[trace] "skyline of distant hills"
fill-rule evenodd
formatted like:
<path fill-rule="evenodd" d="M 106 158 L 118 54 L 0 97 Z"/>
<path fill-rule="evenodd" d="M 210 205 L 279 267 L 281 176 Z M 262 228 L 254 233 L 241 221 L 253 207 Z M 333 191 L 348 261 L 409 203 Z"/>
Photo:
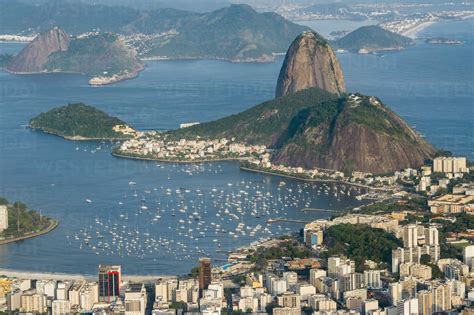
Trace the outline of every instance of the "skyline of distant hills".
<path fill-rule="evenodd" d="M 126 37 L 126 43 L 136 49 L 140 58 L 159 58 L 182 59 L 198 58 L 221 59 L 236 61 L 269 61 L 273 59 L 273 53 L 283 53 L 296 36 L 309 28 L 289 21 L 273 12 L 259 13 L 247 5 L 233 5 L 207 13 L 201 13 L 172 9 L 161 9 L 142 11 L 119 6 L 111 7 L 100 5 L 89 5 L 54 1 L 36 6 L 18 1 L 0 0 L 0 17 L 4 34 L 34 34 L 58 27 L 73 36 L 93 31 L 112 32 Z"/>

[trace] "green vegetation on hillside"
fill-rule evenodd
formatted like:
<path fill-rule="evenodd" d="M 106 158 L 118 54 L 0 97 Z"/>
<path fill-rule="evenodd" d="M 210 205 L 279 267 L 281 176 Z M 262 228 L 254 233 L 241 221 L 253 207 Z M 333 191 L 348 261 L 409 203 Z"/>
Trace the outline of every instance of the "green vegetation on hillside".
<path fill-rule="evenodd" d="M 77 38 L 72 40 L 67 51 L 61 51 L 53 53 L 48 57 L 48 61 L 45 68 L 49 71 L 54 71 L 77 72 L 92 76 L 111 76 L 115 74 L 120 74 L 125 71 L 132 72 L 140 67 L 140 63 L 136 58 L 131 50 L 121 43 L 116 35 L 109 33 L 102 33 L 104 34 L 92 35 L 82 38 Z"/>
<path fill-rule="evenodd" d="M 298 123 L 298 117 L 306 115 L 303 113 L 310 108 L 316 107 L 320 108 L 321 112 L 330 114 L 331 110 L 325 110 L 326 106 L 333 107 L 333 102 L 337 101 L 337 96 L 317 88 L 308 89 L 280 98 L 274 99 L 253 107 L 243 112 L 214 121 L 197 125 L 191 127 L 168 132 L 169 136 L 177 138 L 192 138 L 198 136 L 206 138 L 231 137 L 235 137 L 238 141 L 242 141 L 254 144 L 264 144 L 272 147 L 281 145 L 290 137 L 299 130 Z"/>
<path fill-rule="evenodd" d="M 391 200 L 379 202 L 373 204 L 362 206 L 358 212 L 364 214 L 385 214 L 393 212 L 408 211 L 417 211 L 424 212 L 429 210 L 427 206 L 427 202 L 425 198 L 405 198 L 401 200 Z"/>
<path fill-rule="evenodd" d="M 370 26 L 364 26 L 357 29 L 343 37 L 335 41 L 334 43 L 336 47 L 356 52 L 362 49 L 371 50 L 391 49 L 395 49 L 413 44 L 413 40 L 409 38 L 386 30 L 379 26 L 372 25 Z"/>
<path fill-rule="evenodd" d="M 117 118 L 109 116 L 108 114 L 93 107 L 78 103 L 56 108 L 41 114 L 30 120 L 29 127 L 40 129 L 45 132 L 54 134 L 65 137 L 80 137 L 94 139 L 124 139 L 131 137 L 118 132 L 113 131 L 113 127 L 117 125 L 126 125 L 125 122 Z"/>
<path fill-rule="evenodd" d="M 16 202 L 12 204 L 9 204 L 8 200 L 4 198 L 0 197 L 0 205 L 6 205 L 8 209 L 8 221 L 9 225 L 7 229 L 0 233 L 1 238 L 6 238 L 22 236 L 27 233 L 35 232 L 47 228 L 50 224 L 50 219 L 42 216 L 38 212 L 34 210 L 28 209 L 26 205 L 20 202 Z"/>
<path fill-rule="evenodd" d="M 309 28 L 288 21 L 274 13 L 259 13 L 247 5 L 233 5 L 209 13 L 199 14 L 177 14 L 172 10 L 161 10 L 161 23 L 157 26 L 163 30 L 176 29 L 178 34 L 164 39 L 156 39 L 148 41 L 144 44 L 146 48 L 144 56 L 166 56 L 174 58 L 222 58 L 236 60 L 244 60 L 248 58 L 256 59 L 276 53 L 285 52 L 295 37 Z M 153 24 L 155 21 L 149 21 L 150 17 L 146 17 L 137 23 L 131 24 L 126 28 L 138 32 L 150 33 L 149 29 L 142 26 Z M 162 18 L 168 15 L 172 16 L 168 18 Z M 163 29 L 163 24 L 168 27 Z"/>
<path fill-rule="evenodd" d="M 329 249 L 326 255 L 344 254 L 357 261 L 357 265 L 362 266 L 364 260 L 371 260 L 380 263 L 390 263 L 391 259 L 391 251 L 402 245 L 402 242 L 393 235 L 381 229 L 372 228 L 367 225 L 340 224 L 328 228 L 325 232 L 325 242 Z"/>
<path fill-rule="evenodd" d="M 140 11 L 121 6 L 109 6 L 96 4 L 90 5 L 77 1 L 42 1 L 38 4 L 31 1 L 7 0 L 0 0 L 0 18 L 3 34 L 14 34 L 45 31 L 54 26 L 59 26 L 71 34 L 80 34 L 97 29 L 114 32 L 136 19 L 140 16 Z"/>
<path fill-rule="evenodd" d="M 374 105 L 373 101 L 381 103 L 380 99 L 372 98 L 373 102 L 369 97 L 356 93 L 355 95 L 361 99 L 356 106 L 345 100 L 346 104 L 344 106 L 345 110 L 339 119 L 344 124 L 354 123 L 366 126 L 375 131 L 385 133 L 397 137 L 406 137 L 406 132 L 398 122 L 393 120 L 393 114 L 388 108 L 380 106 Z"/>
<path fill-rule="evenodd" d="M 36 5 L 16 0 L 0 0 L 0 21 L 2 21 L 2 29 L 6 34 L 39 33 L 47 30 L 54 26 L 59 26 L 70 34 L 77 35 L 99 29 L 103 32 L 111 32 L 123 35 L 145 34 L 150 36 L 140 38 L 131 36 L 129 43 L 133 45 L 142 57 L 165 56 L 172 58 L 221 58 L 235 60 L 270 58 L 272 53 L 284 53 L 295 37 L 309 28 L 291 22 L 272 12 L 259 13 L 246 4 L 234 5 L 211 12 L 201 13 L 171 9 L 156 9 L 140 11 L 128 7 L 93 5 L 70 1 L 50 1 L 44 4 Z"/>
<path fill-rule="evenodd" d="M 296 240 L 291 238 L 281 243 L 276 246 L 267 248 L 263 247 L 258 248 L 255 252 L 253 252 L 250 258 L 250 261 L 256 264 L 256 268 L 260 269 L 264 268 L 268 260 L 279 259 L 283 257 L 288 257 L 293 259 L 298 258 L 306 258 L 314 256 L 311 251 L 299 242 Z"/>
<path fill-rule="evenodd" d="M 414 132 L 395 114 L 374 97 L 365 96 L 360 94 L 337 96 L 317 88 L 309 88 L 255 106 L 241 113 L 229 116 L 215 121 L 204 123 L 187 128 L 166 132 L 167 136 L 175 139 L 199 137 L 213 139 L 224 137 L 249 144 L 262 144 L 275 151 L 272 157 L 273 163 L 310 168 L 316 167 L 341 170 L 350 173 L 353 169 L 375 173 L 384 173 L 415 165 L 428 157 L 433 148 Z M 371 154 L 371 161 L 365 158 Z M 359 142 L 357 146 L 352 145 Z"/>

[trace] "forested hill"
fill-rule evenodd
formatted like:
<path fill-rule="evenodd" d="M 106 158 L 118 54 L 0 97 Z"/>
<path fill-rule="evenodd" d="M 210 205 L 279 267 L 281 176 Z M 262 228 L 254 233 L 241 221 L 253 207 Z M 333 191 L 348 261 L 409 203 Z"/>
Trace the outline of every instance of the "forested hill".
<path fill-rule="evenodd" d="M 272 59 L 272 53 L 284 53 L 296 36 L 309 28 L 288 21 L 276 13 L 259 13 L 247 5 L 233 5 L 207 13 L 201 13 L 172 9 L 138 10 L 126 7 L 115 6 L 91 5 L 77 2 L 49 1 L 44 4 L 33 5 L 15 0 L 0 0 L 0 19 L 2 23 L 2 32 L 9 34 L 36 34 L 57 26 L 69 34 L 76 35 L 92 31 L 113 32 L 127 37 L 127 43 L 136 49 L 140 57 L 195 58 L 212 58 L 239 61 L 267 61 Z"/>

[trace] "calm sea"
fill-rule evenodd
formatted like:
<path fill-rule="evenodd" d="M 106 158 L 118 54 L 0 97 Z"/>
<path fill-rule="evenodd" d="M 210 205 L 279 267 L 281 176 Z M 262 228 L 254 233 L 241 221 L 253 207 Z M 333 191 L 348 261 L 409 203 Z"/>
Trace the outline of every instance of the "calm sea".
<path fill-rule="evenodd" d="M 0 72 L 0 194 L 13 201 L 20 200 L 61 222 L 59 228 L 44 236 L 0 247 L 0 267 L 22 270 L 94 274 L 99 263 L 120 263 L 127 274 L 174 274 L 188 272 L 199 256 L 210 255 L 220 264 L 225 251 L 259 238 L 298 230 L 303 223 L 280 223 L 267 226 L 268 218 L 287 217 L 302 221 L 329 216 L 330 212 L 323 211 L 304 214 L 300 210 L 304 206 L 333 210 L 357 205 L 354 191 L 348 195 L 339 188 L 312 185 L 271 177 L 240 171 L 237 163 L 216 163 L 197 166 L 165 164 L 118 159 L 109 155 L 112 144 L 96 142 L 77 143 L 26 129 L 25 125 L 31 117 L 52 108 L 73 102 L 82 102 L 93 105 L 128 122 L 138 129 L 173 129 L 183 122 L 206 121 L 236 113 L 272 97 L 282 59 L 270 64 L 235 64 L 217 61 L 165 61 L 149 62 L 146 69 L 137 79 L 101 88 L 88 87 L 86 77 L 65 74 L 18 76 Z M 378 96 L 436 146 L 451 150 L 457 154 L 474 157 L 473 128 L 474 108 L 473 99 L 473 20 L 439 23 L 424 31 L 422 36 L 443 36 L 466 40 L 463 46 L 428 45 L 422 41 L 404 51 L 380 56 L 339 54 L 349 90 Z M 17 52 L 24 44 L 0 43 L 0 52 Z M 245 224 L 245 234 L 235 231 L 239 223 Z M 201 220 L 192 219 L 193 212 L 198 212 Z"/>

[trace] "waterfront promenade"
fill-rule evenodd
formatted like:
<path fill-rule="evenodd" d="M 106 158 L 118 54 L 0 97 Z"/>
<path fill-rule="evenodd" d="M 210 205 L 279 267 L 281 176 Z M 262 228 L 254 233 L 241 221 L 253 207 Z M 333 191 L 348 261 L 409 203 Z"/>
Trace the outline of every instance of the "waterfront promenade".
<path fill-rule="evenodd" d="M 361 188 L 367 189 L 387 192 L 392 190 L 385 187 L 375 187 L 363 184 L 345 181 L 334 179 L 329 179 L 307 178 L 274 172 L 257 169 L 245 167 L 241 166 L 240 169 L 245 171 L 254 172 L 275 176 L 310 182 L 315 182 L 332 183 L 348 185 Z"/>
<path fill-rule="evenodd" d="M 52 219 L 50 219 L 50 224 L 44 229 L 34 232 L 27 233 L 23 235 L 16 237 L 9 238 L 0 240 L 0 245 L 2 245 L 10 243 L 27 239 L 39 236 L 48 233 L 52 231 L 59 225 L 59 221 Z"/>

